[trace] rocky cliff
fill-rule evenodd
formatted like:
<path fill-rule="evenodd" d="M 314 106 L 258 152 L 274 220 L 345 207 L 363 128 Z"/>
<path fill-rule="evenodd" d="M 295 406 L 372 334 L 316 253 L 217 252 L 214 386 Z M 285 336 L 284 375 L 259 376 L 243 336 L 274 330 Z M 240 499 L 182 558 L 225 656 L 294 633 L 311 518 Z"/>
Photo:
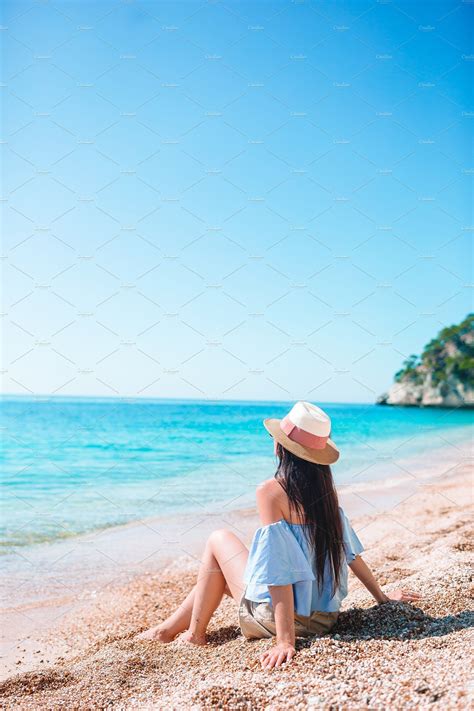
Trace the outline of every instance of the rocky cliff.
<path fill-rule="evenodd" d="M 460 324 L 444 328 L 425 348 L 421 356 L 412 355 L 404 363 L 402 368 L 395 376 L 395 381 L 389 391 L 378 398 L 377 404 L 409 406 L 462 407 L 474 407 L 474 314 L 469 314 Z"/>

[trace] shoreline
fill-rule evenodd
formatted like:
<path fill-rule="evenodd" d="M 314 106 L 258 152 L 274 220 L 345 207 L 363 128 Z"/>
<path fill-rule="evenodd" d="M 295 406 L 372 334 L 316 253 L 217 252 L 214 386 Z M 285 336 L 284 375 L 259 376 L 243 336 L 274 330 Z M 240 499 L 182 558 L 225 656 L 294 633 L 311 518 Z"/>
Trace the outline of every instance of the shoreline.
<path fill-rule="evenodd" d="M 209 534 L 216 528 L 229 527 L 248 543 L 259 523 L 255 506 L 217 511 L 192 511 L 181 514 L 173 513 L 129 521 L 123 524 L 96 529 L 91 532 L 22 547 L 12 553 L 3 553 L 0 560 L 7 563 L 4 578 L 1 615 L 51 606 L 63 606 L 76 597 L 87 598 L 111 583 L 118 585 L 128 582 L 137 575 L 154 573 L 164 568 L 184 569 L 192 565 Z M 445 454 L 435 462 L 416 456 L 408 457 L 405 461 L 404 473 L 384 480 L 376 479 L 336 485 L 341 505 L 351 519 L 373 513 L 378 514 L 398 506 L 400 502 L 416 494 L 420 488 L 444 476 L 459 465 L 459 453 L 451 457 L 444 447 L 437 451 Z M 468 438 L 463 445 L 467 452 L 473 444 Z M 29 580 L 30 575 L 35 579 L 34 585 Z M 22 562 L 19 567 L 15 564 L 18 559 Z M 15 600 L 15 604 L 8 604 L 8 600 Z M 5 635 L 0 636 L 3 645 Z"/>
<path fill-rule="evenodd" d="M 114 593 L 128 586 L 140 585 L 143 580 L 184 575 L 196 569 L 200 550 L 209 533 L 216 528 L 224 527 L 231 528 L 248 544 L 259 523 L 254 507 L 200 515 L 192 513 L 178 517 L 170 515 L 128 523 L 46 545 L 35 551 L 28 564 L 40 572 L 37 584 L 26 593 L 30 582 L 24 576 L 7 578 L 7 592 L 16 601 L 3 610 L 2 641 L 2 680 L 19 670 L 30 671 L 41 669 L 44 662 L 53 663 L 71 652 L 68 645 L 61 644 L 61 630 L 79 609 L 83 615 L 105 596 L 113 599 Z M 341 504 L 352 521 L 364 535 L 378 521 L 378 527 L 388 518 L 396 518 L 403 505 L 421 493 L 447 487 L 468 465 L 471 440 L 464 442 L 466 453 L 445 451 L 445 456 L 431 462 L 429 458 L 409 458 L 409 473 L 382 482 L 377 480 L 337 486 Z M 48 651 L 43 661 L 38 660 L 38 649 Z M 49 641 L 52 636 L 57 638 L 53 644 Z M 75 650 L 82 645 L 78 639 Z"/>

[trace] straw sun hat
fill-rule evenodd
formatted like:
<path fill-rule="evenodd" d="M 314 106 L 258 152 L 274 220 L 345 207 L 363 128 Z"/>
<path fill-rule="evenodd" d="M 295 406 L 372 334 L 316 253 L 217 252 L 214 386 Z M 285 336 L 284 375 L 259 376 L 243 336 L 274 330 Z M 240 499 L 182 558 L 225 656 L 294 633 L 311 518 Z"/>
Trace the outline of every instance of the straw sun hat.
<path fill-rule="evenodd" d="M 287 415 L 282 419 L 270 418 L 264 419 L 263 424 L 272 437 L 286 449 L 302 459 L 319 464 L 334 464 L 339 457 L 339 451 L 335 445 L 329 437 L 331 430 L 331 421 L 328 415 L 320 408 L 308 402 L 300 401 L 295 404 Z"/>

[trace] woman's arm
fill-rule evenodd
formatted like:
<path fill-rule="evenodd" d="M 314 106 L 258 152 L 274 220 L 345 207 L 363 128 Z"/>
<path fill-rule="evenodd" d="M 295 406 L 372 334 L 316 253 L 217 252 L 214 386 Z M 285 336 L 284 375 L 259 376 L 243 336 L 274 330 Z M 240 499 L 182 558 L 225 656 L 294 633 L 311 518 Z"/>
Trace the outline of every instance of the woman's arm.
<path fill-rule="evenodd" d="M 378 603 L 384 603 L 390 601 L 416 601 L 421 599 L 421 595 L 410 590 L 404 589 L 398 589 L 385 594 L 381 589 L 370 569 L 361 557 L 357 555 L 354 560 L 349 565 L 352 571 L 367 589 Z"/>
<path fill-rule="evenodd" d="M 369 568 L 363 559 L 358 554 L 353 561 L 349 565 L 352 571 L 367 589 L 378 603 L 388 602 L 388 597 L 384 594 Z"/>
<path fill-rule="evenodd" d="M 265 669 L 270 669 L 290 660 L 295 654 L 294 601 L 292 584 L 283 586 L 268 586 L 271 595 L 276 627 L 276 644 L 260 656 L 261 665 Z M 267 525 L 278 521 L 285 516 L 282 504 L 284 493 L 281 487 L 275 479 L 263 481 L 257 488 L 256 495 L 258 512 L 262 525 Z"/>
<path fill-rule="evenodd" d="M 296 653 L 295 646 L 294 607 L 293 588 L 291 584 L 283 586 L 269 586 L 269 590 L 271 595 L 276 627 L 276 645 L 271 648 L 261 655 L 260 659 L 263 669 L 270 669 L 274 667 L 278 667 L 285 662 L 290 661 Z"/>

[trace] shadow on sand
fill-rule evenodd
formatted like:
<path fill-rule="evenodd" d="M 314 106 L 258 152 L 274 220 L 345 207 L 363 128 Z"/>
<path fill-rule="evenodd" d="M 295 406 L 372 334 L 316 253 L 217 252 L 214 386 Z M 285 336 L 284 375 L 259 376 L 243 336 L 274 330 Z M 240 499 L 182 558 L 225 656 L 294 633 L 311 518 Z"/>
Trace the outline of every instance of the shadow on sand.
<path fill-rule="evenodd" d="M 474 626 L 474 610 L 468 610 L 442 617 L 435 617 L 425 613 L 422 609 L 413 605 L 406 603 L 393 602 L 368 608 L 354 608 L 340 613 L 339 618 L 329 637 L 346 641 L 368 639 L 402 640 L 411 639 L 422 639 L 427 637 L 440 636 Z M 211 645 L 219 646 L 239 637 L 241 632 L 237 626 L 227 626 L 214 631 L 208 634 L 208 640 Z M 308 646 L 314 641 L 314 637 L 299 638 L 298 646 Z"/>
<path fill-rule="evenodd" d="M 332 636 L 336 635 L 340 638 L 347 641 L 354 639 L 420 639 L 428 637 L 445 635 L 452 632 L 474 626 L 474 611 L 466 610 L 456 614 L 450 614 L 443 617 L 434 617 L 426 613 L 420 608 L 410 604 L 393 602 L 364 609 L 357 607 L 341 613 L 337 623 L 332 632 Z"/>

